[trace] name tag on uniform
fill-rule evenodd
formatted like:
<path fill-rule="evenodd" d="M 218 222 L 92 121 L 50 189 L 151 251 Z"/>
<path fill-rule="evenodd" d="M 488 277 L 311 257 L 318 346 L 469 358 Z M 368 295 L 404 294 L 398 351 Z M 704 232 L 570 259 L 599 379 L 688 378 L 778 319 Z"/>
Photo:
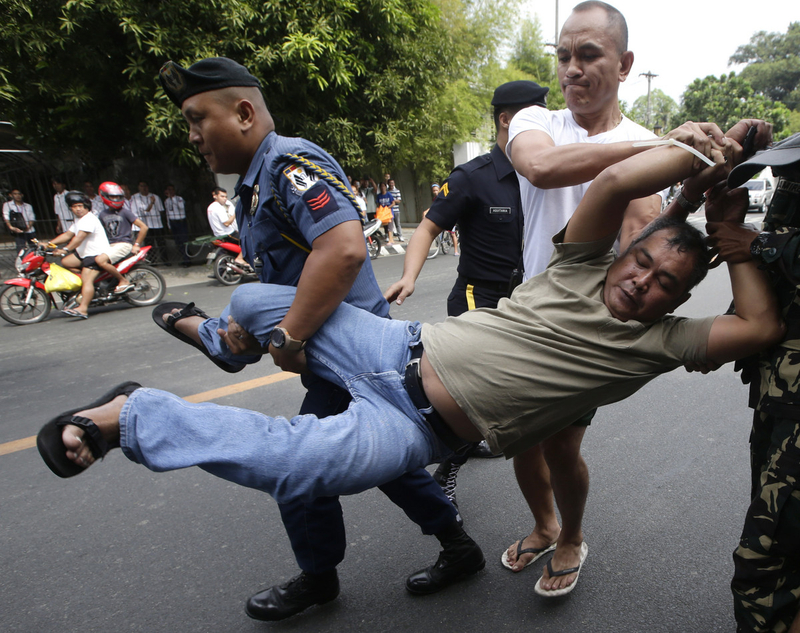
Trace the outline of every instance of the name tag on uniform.
<path fill-rule="evenodd" d="M 511 207 L 489 207 L 489 215 L 511 215 Z"/>

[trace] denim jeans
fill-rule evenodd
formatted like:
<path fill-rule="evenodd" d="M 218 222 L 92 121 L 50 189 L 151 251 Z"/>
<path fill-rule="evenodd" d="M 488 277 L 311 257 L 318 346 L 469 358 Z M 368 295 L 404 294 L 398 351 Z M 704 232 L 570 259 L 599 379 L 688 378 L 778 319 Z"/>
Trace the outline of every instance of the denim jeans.
<path fill-rule="evenodd" d="M 308 368 L 317 375 L 346 389 L 354 399 L 345 413 L 322 419 L 310 414 L 288 419 L 210 403 L 192 404 L 162 390 L 137 389 L 126 402 L 120 415 L 121 447 L 128 458 L 157 472 L 195 466 L 235 483 L 265 491 L 281 503 L 294 500 L 357 493 L 390 481 L 411 470 L 421 468 L 450 454 L 450 450 L 433 433 L 420 412 L 413 405 L 403 385 L 404 368 L 410 357 L 410 349 L 419 343 L 421 324 L 385 319 L 342 303 L 306 345 Z M 295 288 L 260 284 L 237 288 L 231 299 L 230 314 L 265 345 L 272 328 L 280 322 L 294 299 Z"/>

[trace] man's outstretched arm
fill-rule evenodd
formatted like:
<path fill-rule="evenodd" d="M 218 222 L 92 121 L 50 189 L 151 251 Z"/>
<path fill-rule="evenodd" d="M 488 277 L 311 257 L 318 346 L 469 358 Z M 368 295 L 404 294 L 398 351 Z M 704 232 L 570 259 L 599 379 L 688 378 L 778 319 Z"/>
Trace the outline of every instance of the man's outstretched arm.
<path fill-rule="evenodd" d="M 397 304 L 401 305 L 405 299 L 413 293 L 415 288 L 415 283 L 427 258 L 431 244 L 438 234 L 442 232 L 444 229 L 425 217 L 414 232 L 408 245 L 404 260 L 403 273 L 401 279 L 390 286 L 384 294 L 387 301 L 391 302 L 396 300 Z"/>

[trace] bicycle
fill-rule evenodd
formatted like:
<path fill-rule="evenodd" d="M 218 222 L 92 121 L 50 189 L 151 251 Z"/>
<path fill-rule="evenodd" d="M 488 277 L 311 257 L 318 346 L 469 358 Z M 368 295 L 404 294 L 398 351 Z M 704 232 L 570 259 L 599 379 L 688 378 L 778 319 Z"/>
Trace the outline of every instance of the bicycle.
<path fill-rule="evenodd" d="M 431 244 L 428 255 L 425 259 L 433 259 L 441 252 L 446 255 L 449 253 L 454 246 L 458 237 L 458 231 L 455 227 L 453 231 L 446 230 L 441 232 L 434 240 Z"/>

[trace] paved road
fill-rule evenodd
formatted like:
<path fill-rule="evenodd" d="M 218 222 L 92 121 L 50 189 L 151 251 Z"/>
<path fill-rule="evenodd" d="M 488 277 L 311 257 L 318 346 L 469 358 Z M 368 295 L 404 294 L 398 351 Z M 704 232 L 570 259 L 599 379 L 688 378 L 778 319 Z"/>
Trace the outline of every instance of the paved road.
<path fill-rule="evenodd" d="M 59 480 L 43 466 L 35 449 L 14 450 L 14 441 L 30 437 L 54 414 L 127 378 L 213 402 L 290 415 L 298 409 L 303 392 L 297 377 L 231 393 L 280 372 L 267 361 L 234 376 L 220 372 L 200 354 L 155 329 L 147 309 L 114 308 L 97 311 L 88 322 L 55 317 L 44 323 L 23 328 L 0 324 L 1 390 L 0 397 L 0 571 L 0 630 L 33 632 L 182 631 L 448 631 L 733 632 L 728 584 L 732 569 L 730 553 L 736 541 L 746 503 L 748 416 L 745 389 L 726 368 L 706 378 L 677 371 L 656 381 L 629 400 L 599 412 L 583 443 L 593 482 L 584 527 L 590 554 L 576 590 L 564 600 L 544 601 L 532 592 L 541 564 L 514 575 L 499 566 L 501 550 L 531 529 L 531 521 L 506 460 L 473 460 L 459 474 L 459 498 L 468 531 L 483 545 L 488 561 L 486 570 L 471 580 L 433 597 L 412 597 L 402 588 L 405 575 L 434 561 L 438 550 L 435 540 L 425 536 L 379 493 L 373 491 L 343 499 L 348 535 L 348 555 L 340 567 L 341 599 L 282 623 L 264 624 L 247 619 L 242 602 L 254 591 L 295 575 L 296 567 L 274 503 L 263 494 L 220 481 L 195 468 L 160 475 L 128 462 L 118 450 L 76 480 Z M 428 263 L 416 294 L 392 316 L 440 321 L 457 259 L 442 256 Z M 170 287 L 167 300 L 193 300 L 213 314 L 223 308 L 230 291 L 201 276 L 183 279 L 197 283 Z M 725 273 L 716 270 L 681 311 L 694 316 L 725 308 L 730 297 Z M 400 275 L 402 256 L 377 259 L 376 271 L 383 288 Z M 226 395 L 204 393 L 220 387 Z"/>

